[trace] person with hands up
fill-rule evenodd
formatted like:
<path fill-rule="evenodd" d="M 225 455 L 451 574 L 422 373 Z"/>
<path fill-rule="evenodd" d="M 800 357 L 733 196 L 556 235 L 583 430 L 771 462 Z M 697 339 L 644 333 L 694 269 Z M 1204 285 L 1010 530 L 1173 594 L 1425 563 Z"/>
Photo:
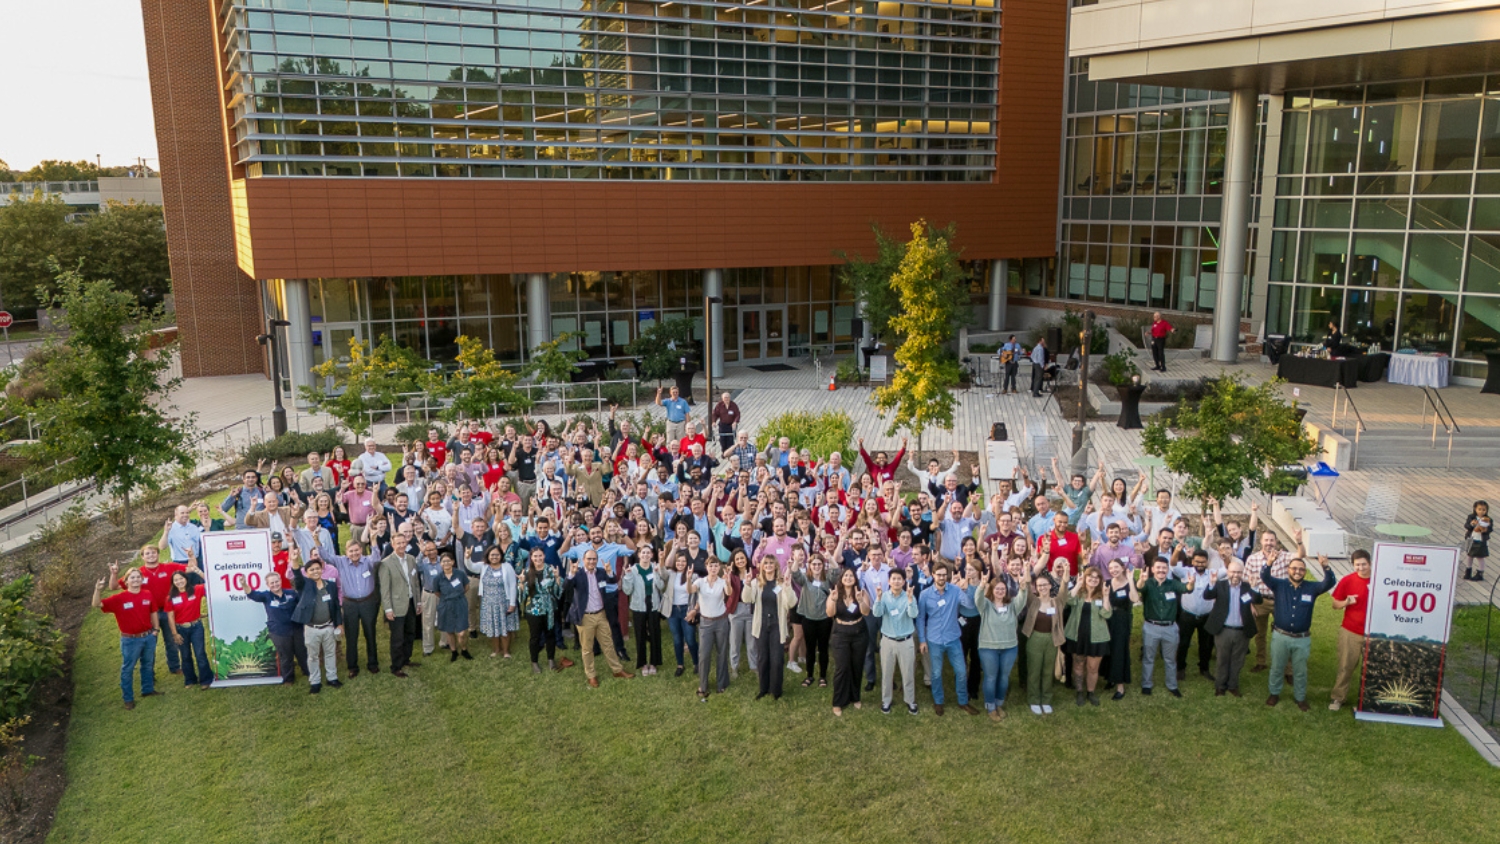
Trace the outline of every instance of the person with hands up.
<path fill-rule="evenodd" d="M 1065 600 L 1058 592 L 1058 585 L 1045 571 L 1031 574 L 1032 598 L 1027 602 L 1021 633 L 1026 643 L 1026 689 L 1031 712 L 1037 715 L 1052 714 L 1051 695 L 1055 664 L 1059 650 L 1065 641 L 1063 611 Z M 1065 584 L 1067 574 L 1065 568 L 1060 573 Z"/>
<path fill-rule="evenodd" d="M 1170 575 L 1167 559 L 1158 558 L 1151 565 L 1150 573 L 1140 572 L 1141 579 L 1137 586 L 1143 602 L 1143 652 L 1141 693 L 1148 696 L 1152 693 L 1155 662 L 1159 653 L 1163 661 L 1166 686 L 1174 697 L 1183 697 L 1178 685 L 1176 656 L 1179 637 L 1177 622 L 1180 596 L 1191 591 L 1196 575 L 1191 573 L 1186 583 Z"/>
<path fill-rule="evenodd" d="M 700 702 L 706 702 L 709 694 L 709 674 L 717 667 L 717 689 L 719 693 L 726 692 L 729 684 L 729 644 L 730 628 L 727 604 L 730 586 L 728 575 L 717 557 L 710 557 L 707 563 L 707 576 L 696 578 L 689 583 L 688 592 L 697 596 L 699 648 L 698 671 L 700 680 L 698 694 Z M 776 567 L 775 561 L 771 560 L 771 566 Z"/>
<path fill-rule="evenodd" d="M 294 623 L 302 625 L 307 657 L 310 694 L 319 694 L 325 681 L 332 689 L 343 686 L 337 675 L 337 656 L 336 641 L 343 631 L 343 620 L 338 585 L 324 578 L 324 563 L 315 555 L 303 563 L 297 556 L 291 559 L 295 587 L 298 594 L 292 617 Z"/>
<path fill-rule="evenodd" d="M 1095 691 L 1098 681 L 1101 662 L 1110 652 L 1110 629 L 1108 623 L 1113 611 L 1113 606 L 1107 595 L 1103 579 L 1097 568 L 1088 567 L 1078 579 L 1066 602 L 1071 611 L 1066 618 L 1065 633 L 1067 645 L 1074 657 L 1075 705 L 1082 706 L 1086 701 L 1098 707 L 1099 701 Z"/>
<path fill-rule="evenodd" d="M 775 559 L 762 559 L 757 577 L 744 582 L 739 600 L 754 607 L 752 634 L 755 645 L 755 663 L 758 667 L 759 687 L 755 699 L 759 700 L 769 694 L 777 701 L 782 696 L 786 656 L 785 648 L 790 639 L 789 618 L 797 600 L 787 573 L 780 570 Z"/>
<path fill-rule="evenodd" d="M 1324 573 L 1322 582 L 1312 583 L 1306 580 L 1307 566 L 1300 553 L 1287 563 L 1287 575 L 1285 579 L 1271 575 L 1267 570 L 1261 573 L 1262 584 L 1272 592 L 1275 624 L 1272 632 L 1268 706 L 1276 707 L 1285 684 L 1284 672 L 1288 663 L 1292 666 L 1294 699 L 1300 710 L 1307 711 L 1307 664 L 1310 653 L 1310 630 L 1316 597 L 1335 588 L 1336 579 L 1325 555 L 1319 555 L 1318 562 Z M 1301 537 L 1299 532 L 1294 534 L 1300 546 Z"/>
<path fill-rule="evenodd" d="M 1013 593 L 1009 587 L 1008 577 L 985 572 L 974 599 L 981 619 L 978 649 L 982 670 L 981 689 L 986 709 L 991 720 L 999 721 L 1005 718 L 1004 706 L 1008 693 L 1011 672 L 1016 662 L 1019 650 L 1018 633 L 1021 618 L 1027 607 L 1029 593 L 1024 580 L 1020 581 L 1018 590 Z"/>
<path fill-rule="evenodd" d="M 915 664 L 915 620 L 919 612 L 914 585 L 907 582 L 904 571 L 897 569 L 888 569 L 886 575 L 888 590 L 877 585 L 872 616 L 880 620 L 880 636 L 883 641 L 879 650 L 882 691 L 881 711 L 887 714 L 891 713 L 895 670 L 899 670 L 902 679 L 904 700 L 910 714 L 917 715 Z"/>
<path fill-rule="evenodd" d="M 854 569 L 845 568 L 840 572 L 836 585 L 827 598 L 825 610 L 833 620 L 831 647 L 834 665 L 833 694 L 833 715 L 841 716 L 845 707 L 861 708 L 860 691 L 865 652 L 868 646 L 868 633 L 863 619 L 871 612 L 871 598 L 858 586 L 858 578 Z"/>
<path fill-rule="evenodd" d="M 1250 585 L 1244 575 L 1244 563 L 1232 557 L 1224 570 L 1214 569 L 1208 572 L 1209 586 L 1205 594 L 1212 599 L 1213 605 L 1203 629 L 1214 638 L 1216 655 L 1215 676 L 1215 696 L 1222 696 L 1227 693 L 1240 698 L 1239 679 L 1248 652 L 1249 640 L 1258 634 L 1252 607 L 1264 600 L 1262 594 Z"/>
<path fill-rule="evenodd" d="M 622 679 L 633 679 L 635 675 L 625 671 L 615 649 L 609 623 L 604 611 L 605 596 L 602 586 L 616 583 L 617 579 L 607 570 L 599 566 L 599 554 L 594 548 L 588 548 L 583 555 L 581 568 L 577 558 L 568 561 L 567 589 L 572 595 L 572 602 L 568 609 L 568 617 L 578 635 L 587 684 L 591 688 L 598 688 L 598 679 L 595 670 L 594 644 L 597 639 L 613 676 Z"/>
<path fill-rule="evenodd" d="M 141 697 L 160 695 L 154 688 L 154 672 L 156 641 L 159 633 L 158 608 L 149 591 L 143 589 L 144 581 L 138 569 L 130 568 L 122 579 L 124 590 L 104 599 L 103 594 L 107 584 L 118 578 L 119 562 L 112 562 L 109 567 L 109 576 L 97 581 L 93 589 L 92 606 L 114 616 L 119 630 L 122 659 L 120 682 L 125 710 L 135 709 L 134 684 L 134 668 L 139 663 L 141 678 Z"/>
<path fill-rule="evenodd" d="M 919 651 L 930 661 L 934 714 L 941 716 L 944 712 L 943 667 L 945 659 L 953 668 L 955 689 L 959 709 L 971 715 L 979 714 L 969 703 L 966 668 L 961 643 L 961 629 L 958 623 L 960 606 L 974 607 L 973 600 L 960 583 L 951 583 L 952 569 L 947 562 L 939 562 L 933 568 L 934 586 L 922 591 L 918 599 L 918 615 L 916 630 Z M 969 575 L 977 584 L 978 573 L 970 571 Z"/>

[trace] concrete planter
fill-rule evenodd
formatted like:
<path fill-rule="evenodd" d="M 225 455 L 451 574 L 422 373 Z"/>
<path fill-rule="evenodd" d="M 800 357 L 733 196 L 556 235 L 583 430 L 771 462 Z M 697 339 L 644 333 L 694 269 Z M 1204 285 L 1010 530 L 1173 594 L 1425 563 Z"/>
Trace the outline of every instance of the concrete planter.
<path fill-rule="evenodd" d="M 1092 382 L 1088 386 L 1089 402 L 1100 416 L 1118 416 L 1121 411 L 1121 403 L 1115 390 L 1119 388 L 1110 387 L 1110 394 Z M 1140 405 L 1140 413 L 1143 419 L 1151 415 L 1175 406 L 1175 402 L 1150 402 L 1142 401 Z"/>

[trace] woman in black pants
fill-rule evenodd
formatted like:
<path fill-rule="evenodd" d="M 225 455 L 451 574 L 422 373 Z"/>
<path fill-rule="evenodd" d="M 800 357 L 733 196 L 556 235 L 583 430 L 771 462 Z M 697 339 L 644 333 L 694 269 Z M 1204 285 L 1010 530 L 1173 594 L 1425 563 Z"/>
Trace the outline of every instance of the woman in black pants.
<path fill-rule="evenodd" d="M 663 574 L 656 562 L 653 545 L 643 544 L 636 551 L 634 564 L 627 563 L 622 575 L 623 581 L 622 590 L 628 595 L 635 633 L 638 671 L 644 676 L 655 675 L 662 661 L 661 645 L 660 582 Z"/>
<path fill-rule="evenodd" d="M 774 556 L 767 556 L 762 559 L 758 576 L 743 585 L 740 600 L 753 608 L 752 627 L 756 651 L 755 663 L 758 667 L 759 690 L 756 696 L 757 701 L 769 693 L 776 700 L 782 696 L 784 671 L 786 662 L 784 649 L 790 637 L 789 615 L 797 599 L 790 581 L 780 572 L 779 565 Z"/>
<path fill-rule="evenodd" d="M 518 605 L 530 629 L 529 650 L 533 673 L 540 673 L 539 656 L 545 642 L 549 667 L 558 672 L 573 663 L 565 658 L 560 665 L 555 659 L 559 633 L 557 605 L 563 591 L 561 583 L 551 566 L 547 565 L 544 550 L 535 547 L 531 552 L 530 563 L 518 589 Z"/>
<path fill-rule="evenodd" d="M 831 644 L 834 666 L 833 714 L 841 717 L 844 708 L 851 703 L 856 709 L 861 708 L 860 691 L 865 653 L 869 644 L 864 619 L 871 611 L 870 598 L 859 588 L 854 569 L 844 569 L 836 587 L 826 600 L 825 611 L 834 619 Z"/>
<path fill-rule="evenodd" d="M 807 688 L 814 684 L 814 669 L 815 663 L 818 675 L 817 682 L 820 687 L 827 687 L 830 639 L 833 622 L 826 610 L 828 599 L 834 587 L 834 582 L 827 576 L 825 559 L 820 555 L 814 554 L 807 563 L 806 571 L 794 567 L 792 574 L 793 582 L 802 590 L 797 610 L 801 617 L 807 649 L 807 676 L 802 685 Z"/>

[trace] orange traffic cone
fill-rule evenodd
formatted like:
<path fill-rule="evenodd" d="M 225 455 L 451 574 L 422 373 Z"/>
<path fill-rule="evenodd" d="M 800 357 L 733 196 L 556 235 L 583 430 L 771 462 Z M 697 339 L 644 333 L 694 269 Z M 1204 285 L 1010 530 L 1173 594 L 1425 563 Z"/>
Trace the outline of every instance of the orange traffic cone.
<path fill-rule="evenodd" d="M 835 376 L 831 375 L 829 380 L 828 391 L 836 391 Z"/>

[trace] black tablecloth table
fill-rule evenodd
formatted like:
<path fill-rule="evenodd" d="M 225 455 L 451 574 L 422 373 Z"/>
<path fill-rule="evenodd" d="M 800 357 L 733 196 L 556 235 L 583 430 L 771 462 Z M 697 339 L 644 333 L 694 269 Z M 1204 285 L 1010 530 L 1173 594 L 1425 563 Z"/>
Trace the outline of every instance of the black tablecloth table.
<path fill-rule="evenodd" d="M 1489 350 L 1484 353 L 1488 363 L 1488 367 L 1486 380 L 1481 390 L 1482 393 L 1500 393 L 1500 350 Z"/>
<path fill-rule="evenodd" d="M 1140 384 L 1121 388 L 1119 392 L 1121 403 L 1121 410 L 1117 425 L 1123 429 L 1140 429 L 1144 427 L 1140 417 L 1139 404 L 1142 396 L 1146 389 L 1146 385 Z"/>
<path fill-rule="evenodd" d="M 1380 352 L 1379 353 L 1358 355 L 1359 366 L 1358 380 L 1364 382 L 1378 382 L 1383 380 L 1391 357 L 1390 353 Z"/>
<path fill-rule="evenodd" d="M 1357 388 L 1360 369 L 1360 360 L 1356 358 L 1328 360 L 1323 359 L 1293 356 L 1283 356 L 1278 363 L 1278 376 L 1291 383 L 1302 384 L 1332 388 L 1339 384 L 1347 388 Z"/>

